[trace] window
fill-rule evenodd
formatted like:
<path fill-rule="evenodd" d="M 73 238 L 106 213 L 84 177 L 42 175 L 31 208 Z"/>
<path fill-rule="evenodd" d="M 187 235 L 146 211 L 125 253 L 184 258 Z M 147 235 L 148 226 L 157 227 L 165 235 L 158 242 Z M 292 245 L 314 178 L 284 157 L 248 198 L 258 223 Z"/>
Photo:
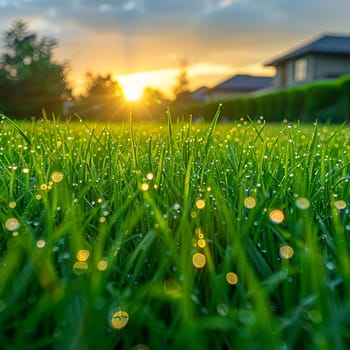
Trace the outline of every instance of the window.
<path fill-rule="evenodd" d="M 307 76 L 307 59 L 305 58 L 301 58 L 295 61 L 294 70 L 294 77 L 295 81 L 302 81 L 306 80 Z"/>

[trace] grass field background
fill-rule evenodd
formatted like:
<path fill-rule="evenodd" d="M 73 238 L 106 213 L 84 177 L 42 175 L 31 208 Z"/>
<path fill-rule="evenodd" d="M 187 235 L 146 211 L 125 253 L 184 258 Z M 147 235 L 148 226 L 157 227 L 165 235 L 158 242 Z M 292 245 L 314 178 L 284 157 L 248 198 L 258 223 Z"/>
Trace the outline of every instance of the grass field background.
<path fill-rule="evenodd" d="M 350 129 L 345 125 L 301 125 L 294 123 L 266 124 L 263 119 L 253 122 L 248 119 L 231 124 L 217 124 L 219 111 L 210 125 L 168 119 L 168 124 L 89 124 L 82 122 L 35 121 L 14 123 L 3 117 L 0 124 L 0 344 L 3 349 L 293 349 L 347 349 L 350 342 L 350 257 L 349 253 L 350 225 L 349 207 L 350 151 Z"/>

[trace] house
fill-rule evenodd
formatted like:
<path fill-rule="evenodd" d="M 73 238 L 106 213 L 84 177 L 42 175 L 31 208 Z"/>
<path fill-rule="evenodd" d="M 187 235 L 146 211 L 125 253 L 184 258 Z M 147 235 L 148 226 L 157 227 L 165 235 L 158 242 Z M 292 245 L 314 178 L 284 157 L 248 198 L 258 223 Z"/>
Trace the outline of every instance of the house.
<path fill-rule="evenodd" d="M 272 87 L 273 83 L 273 78 L 265 76 L 255 76 L 243 74 L 238 74 L 224 81 L 210 89 L 206 93 L 206 101 L 214 101 L 221 100 L 248 94 Z"/>
<path fill-rule="evenodd" d="M 205 86 L 201 86 L 192 92 L 191 95 L 192 99 L 196 102 L 201 102 L 205 101 L 207 92 L 209 91 L 209 88 Z"/>
<path fill-rule="evenodd" d="M 282 88 L 311 82 L 316 80 L 337 78 L 341 75 L 350 73 L 350 36 L 328 35 L 324 35 L 315 40 L 310 42 L 305 45 L 276 58 L 265 64 L 265 66 L 272 66 L 276 68 L 276 73 L 274 83 L 274 88 Z"/>

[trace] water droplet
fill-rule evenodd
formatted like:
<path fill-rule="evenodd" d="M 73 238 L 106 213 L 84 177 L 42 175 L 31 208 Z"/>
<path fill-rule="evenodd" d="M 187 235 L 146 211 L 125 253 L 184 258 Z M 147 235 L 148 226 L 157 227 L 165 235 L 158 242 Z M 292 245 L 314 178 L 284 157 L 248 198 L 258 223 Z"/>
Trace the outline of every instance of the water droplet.
<path fill-rule="evenodd" d="M 108 267 L 108 261 L 105 259 L 103 259 L 99 261 L 97 265 L 98 270 L 101 271 L 105 271 Z"/>
<path fill-rule="evenodd" d="M 284 219 L 284 214 L 281 210 L 275 209 L 276 210 L 272 210 L 269 215 L 272 223 L 277 224 L 281 223 Z"/>
<path fill-rule="evenodd" d="M 77 251 L 76 257 L 78 261 L 82 262 L 86 261 L 89 257 L 90 253 L 88 250 L 84 249 Z"/>
<path fill-rule="evenodd" d="M 45 247 L 46 243 L 46 241 L 42 239 L 38 240 L 36 243 L 36 247 L 40 249 Z"/>
<path fill-rule="evenodd" d="M 297 208 L 299 208 L 301 210 L 305 210 L 309 208 L 310 206 L 310 201 L 306 198 L 302 197 L 298 197 L 295 201 Z"/>
<path fill-rule="evenodd" d="M 194 267 L 199 268 L 203 268 L 205 266 L 206 262 L 206 258 L 204 254 L 200 253 L 195 253 L 192 258 L 192 262 L 194 266 Z"/>
<path fill-rule="evenodd" d="M 52 181 L 56 183 L 58 183 L 62 181 L 64 176 L 62 172 L 56 171 L 54 171 L 51 176 Z"/>
<path fill-rule="evenodd" d="M 74 263 L 73 268 L 73 272 L 77 275 L 79 276 L 85 274 L 87 272 L 88 268 L 88 264 L 84 261 L 78 261 Z"/>
<path fill-rule="evenodd" d="M 206 246 L 206 242 L 205 239 L 199 239 L 197 242 L 198 247 L 203 248 L 207 247 Z"/>
<path fill-rule="evenodd" d="M 256 206 L 256 202 L 255 198 L 251 197 L 246 197 L 244 200 L 244 205 L 247 209 L 251 209 L 255 207 Z"/>
<path fill-rule="evenodd" d="M 143 183 L 141 186 L 141 190 L 144 191 L 148 191 L 149 189 L 149 184 L 147 183 Z"/>
<path fill-rule="evenodd" d="M 288 245 L 284 245 L 279 248 L 280 257 L 283 259 L 289 259 L 293 257 L 294 253 L 294 251 L 292 247 Z"/>
<path fill-rule="evenodd" d="M 238 277 L 236 273 L 232 272 L 228 272 L 226 275 L 226 280 L 228 284 L 232 285 L 236 285 L 238 282 Z"/>
<path fill-rule="evenodd" d="M 12 218 L 7 219 L 5 223 L 5 227 L 10 231 L 14 231 L 19 230 L 17 229 L 21 226 L 20 225 L 19 221 L 15 218 L 12 217 Z"/>
<path fill-rule="evenodd" d="M 127 324 L 129 319 L 129 316 L 127 312 L 122 310 L 119 310 L 114 313 L 113 314 L 111 320 L 111 326 L 115 329 L 119 330 L 124 328 Z"/>
<path fill-rule="evenodd" d="M 217 305 L 217 312 L 219 315 L 220 316 L 225 317 L 227 316 L 229 312 L 229 308 L 228 308 L 227 304 L 221 303 Z"/>
<path fill-rule="evenodd" d="M 13 201 L 9 203 L 9 208 L 14 209 L 16 207 L 16 203 L 17 202 Z"/>
<path fill-rule="evenodd" d="M 205 202 L 203 199 L 198 199 L 195 204 L 197 208 L 198 209 L 200 210 L 205 208 L 206 203 Z"/>
<path fill-rule="evenodd" d="M 346 202 L 343 200 L 338 200 L 334 202 L 335 207 L 340 210 L 342 210 L 346 208 L 347 206 Z"/>

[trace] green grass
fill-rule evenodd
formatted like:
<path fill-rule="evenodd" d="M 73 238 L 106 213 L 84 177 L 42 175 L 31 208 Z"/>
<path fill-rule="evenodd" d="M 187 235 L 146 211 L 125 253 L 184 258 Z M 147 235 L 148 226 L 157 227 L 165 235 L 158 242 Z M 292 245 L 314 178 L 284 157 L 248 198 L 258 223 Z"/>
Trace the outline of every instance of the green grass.
<path fill-rule="evenodd" d="M 243 120 L 234 124 L 217 124 L 217 114 L 210 126 L 172 121 L 169 112 L 167 124 L 94 125 L 76 122 L 39 121 L 13 123 L 3 117 L 0 124 L 0 341 L 2 349 L 279 349 L 347 349 L 350 343 L 350 190 L 350 129 L 346 126 L 282 124 L 276 125 Z M 206 259 L 204 268 L 195 268 L 193 258 L 197 252 Z M 230 285 L 225 278 L 230 271 L 238 275 L 238 283 Z M 277 220 L 270 213 L 277 209 Z"/>

